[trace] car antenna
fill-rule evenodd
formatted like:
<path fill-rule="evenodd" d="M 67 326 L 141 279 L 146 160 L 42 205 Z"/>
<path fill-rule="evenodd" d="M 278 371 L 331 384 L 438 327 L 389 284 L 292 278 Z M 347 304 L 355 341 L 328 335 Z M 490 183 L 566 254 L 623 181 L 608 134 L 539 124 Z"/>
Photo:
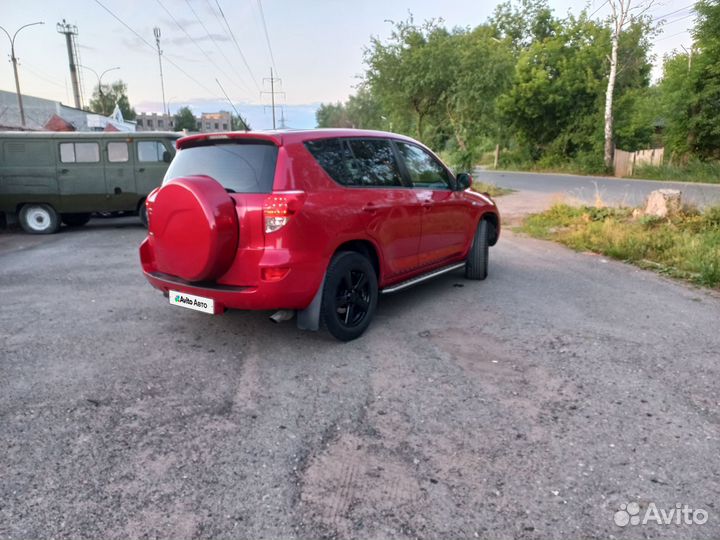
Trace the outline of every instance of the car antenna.
<path fill-rule="evenodd" d="M 228 96 L 220 82 L 216 77 L 216 81 L 221 90 L 228 102 L 235 112 L 238 118 L 242 123 L 244 127 L 244 131 L 248 133 L 249 129 L 244 119 L 234 105 Z M 232 130 L 232 124 L 231 127 Z"/>

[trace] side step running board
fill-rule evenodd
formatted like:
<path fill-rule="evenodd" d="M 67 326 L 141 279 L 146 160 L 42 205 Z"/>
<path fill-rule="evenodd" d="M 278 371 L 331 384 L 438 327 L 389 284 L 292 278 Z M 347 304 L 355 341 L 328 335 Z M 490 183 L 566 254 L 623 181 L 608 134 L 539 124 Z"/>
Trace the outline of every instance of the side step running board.
<path fill-rule="evenodd" d="M 464 267 L 466 263 L 462 262 L 438 269 L 433 271 L 400 283 L 383 289 L 381 290 L 381 294 L 391 294 L 433 278 L 441 275 Z"/>

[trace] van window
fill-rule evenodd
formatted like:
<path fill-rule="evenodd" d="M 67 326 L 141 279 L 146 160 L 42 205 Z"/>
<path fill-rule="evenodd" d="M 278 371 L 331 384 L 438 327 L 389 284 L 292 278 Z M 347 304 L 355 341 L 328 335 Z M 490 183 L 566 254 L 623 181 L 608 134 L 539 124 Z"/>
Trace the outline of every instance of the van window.
<path fill-rule="evenodd" d="M 137 144 L 139 161 L 144 162 L 159 162 L 163 161 L 163 155 L 166 150 L 165 146 L 160 141 L 139 141 Z"/>
<path fill-rule="evenodd" d="M 214 179 L 230 192 L 243 193 L 268 193 L 272 192 L 278 148 L 268 141 L 246 140 L 241 142 L 230 140 L 183 149 L 177 152 L 166 173 L 163 184 L 175 178 L 199 175 L 208 176 Z"/>
<path fill-rule="evenodd" d="M 42 141 L 24 141 L 22 142 L 5 142 L 3 149 L 3 158 L 0 162 L 8 166 L 40 166 L 52 164 L 54 161 L 49 143 Z"/>
<path fill-rule="evenodd" d="M 108 162 L 127 162 L 129 159 L 128 144 L 125 142 L 109 142 L 107 146 L 108 154 Z"/>
<path fill-rule="evenodd" d="M 99 145 L 95 142 L 70 142 L 66 143 L 60 143 L 60 160 L 64 163 L 95 163 L 100 161 Z"/>

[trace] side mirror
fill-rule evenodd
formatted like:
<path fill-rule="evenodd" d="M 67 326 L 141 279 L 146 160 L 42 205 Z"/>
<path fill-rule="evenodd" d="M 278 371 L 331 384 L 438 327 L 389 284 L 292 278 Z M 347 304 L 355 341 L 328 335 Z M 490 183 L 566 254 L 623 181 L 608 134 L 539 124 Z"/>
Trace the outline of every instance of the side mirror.
<path fill-rule="evenodd" d="M 473 180 L 470 174 L 466 173 L 459 173 L 456 177 L 457 185 L 459 190 L 464 191 L 472 186 Z"/>
<path fill-rule="evenodd" d="M 163 161 L 166 163 L 170 163 L 172 160 L 172 156 L 170 152 L 168 151 L 164 151 L 163 156 Z"/>

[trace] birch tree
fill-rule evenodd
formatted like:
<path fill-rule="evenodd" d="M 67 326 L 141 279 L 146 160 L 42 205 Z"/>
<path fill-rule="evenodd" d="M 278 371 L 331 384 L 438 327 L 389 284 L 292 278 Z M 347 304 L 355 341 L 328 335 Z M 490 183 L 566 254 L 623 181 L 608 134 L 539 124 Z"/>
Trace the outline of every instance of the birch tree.
<path fill-rule="evenodd" d="M 613 113 L 613 101 L 618 69 L 618 53 L 620 42 L 620 36 L 625 25 L 635 17 L 640 17 L 648 11 L 653 4 L 655 0 L 637 0 L 632 8 L 633 0 L 606 0 L 611 10 L 611 41 L 610 68 L 606 93 L 604 117 L 604 162 L 606 167 L 611 167 L 613 163 L 614 150 L 613 131 L 614 118 Z M 638 12 L 632 15 L 631 11 Z"/>

